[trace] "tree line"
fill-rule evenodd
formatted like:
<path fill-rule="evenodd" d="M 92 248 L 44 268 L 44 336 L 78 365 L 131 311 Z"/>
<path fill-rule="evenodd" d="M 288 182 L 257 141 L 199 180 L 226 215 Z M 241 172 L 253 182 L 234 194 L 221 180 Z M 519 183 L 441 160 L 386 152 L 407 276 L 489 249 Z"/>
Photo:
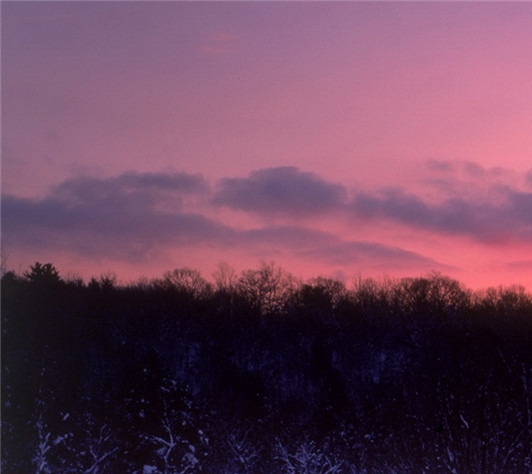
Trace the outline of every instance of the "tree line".
<path fill-rule="evenodd" d="M 341 281 L 319 276 L 303 282 L 271 262 L 238 273 L 225 264 L 219 266 L 210 282 L 194 269 L 180 267 L 154 279 L 120 285 L 111 273 L 85 282 L 78 278 L 63 279 L 54 265 L 37 262 L 21 275 L 9 271 L 2 276 L 2 471 L 8 473 L 210 473 L 472 473 L 532 472 L 532 297 L 522 287 L 496 288 L 473 292 L 457 281 L 439 273 L 413 278 L 375 280 L 358 278 L 349 288 Z"/>

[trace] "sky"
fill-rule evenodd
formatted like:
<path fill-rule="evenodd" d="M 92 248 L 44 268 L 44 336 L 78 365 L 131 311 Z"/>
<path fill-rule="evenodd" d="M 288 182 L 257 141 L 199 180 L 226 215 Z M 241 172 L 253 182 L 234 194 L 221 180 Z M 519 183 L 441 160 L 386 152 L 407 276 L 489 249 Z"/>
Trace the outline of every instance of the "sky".
<path fill-rule="evenodd" d="M 192 267 L 208 278 L 222 261 L 239 271 L 272 261 L 301 279 L 321 275 L 339 279 L 425 276 L 435 271 L 457 279 L 471 288 L 520 284 L 532 291 L 532 2 L 95 2 L 1 1 L 1 116 L 2 246 L 8 269 L 23 272 L 35 261 L 52 262 L 62 274 L 87 278 L 111 272 L 124 282 L 160 276 L 173 268 Z"/>

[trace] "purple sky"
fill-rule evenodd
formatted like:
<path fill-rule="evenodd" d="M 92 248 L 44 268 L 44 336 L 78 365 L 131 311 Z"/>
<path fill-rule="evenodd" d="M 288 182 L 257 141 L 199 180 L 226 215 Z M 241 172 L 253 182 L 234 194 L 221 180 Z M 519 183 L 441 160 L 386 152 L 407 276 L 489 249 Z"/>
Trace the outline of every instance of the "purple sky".
<path fill-rule="evenodd" d="M 86 278 L 112 270 L 123 280 L 157 276 L 175 267 L 192 266 L 207 276 L 224 260 L 238 269 L 256 267 L 261 260 L 272 260 L 298 276 L 418 276 L 436 269 L 473 287 L 518 283 L 532 288 L 532 2 L 233 2 L 2 2 L 2 242 L 10 268 L 21 272 L 36 260 L 54 262 L 63 275 L 75 272 Z"/>

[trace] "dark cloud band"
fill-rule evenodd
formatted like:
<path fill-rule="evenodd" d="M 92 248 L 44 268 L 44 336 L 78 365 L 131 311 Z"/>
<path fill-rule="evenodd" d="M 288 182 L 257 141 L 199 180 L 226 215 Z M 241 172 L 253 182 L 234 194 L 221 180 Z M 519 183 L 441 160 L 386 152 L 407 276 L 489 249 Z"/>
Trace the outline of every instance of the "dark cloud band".
<path fill-rule="evenodd" d="M 265 215 L 299 217 L 334 211 L 344 204 L 346 196 L 346 189 L 341 185 L 327 182 L 313 173 L 303 172 L 295 167 L 280 167 L 260 170 L 253 172 L 246 178 L 228 178 L 221 180 L 211 202 L 216 205 L 222 205 L 232 209 L 246 211 L 252 213 Z"/>
<path fill-rule="evenodd" d="M 100 255 L 115 258 L 142 258 L 157 249 L 162 254 L 176 247 L 236 249 L 249 253 L 259 246 L 274 255 L 282 249 L 301 259 L 338 264 L 365 263 L 384 268 L 415 266 L 442 268 L 441 264 L 430 258 L 405 249 L 365 240 L 345 240 L 341 235 L 326 231 L 320 223 L 323 217 L 363 222 L 367 226 L 384 221 L 395 222 L 414 233 L 420 229 L 450 236 L 462 235 L 487 244 L 511 239 L 526 242 L 532 242 L 532 193 L 506 185 L 487 183 L 484 187 L 492 191 L 493 199 L 486 199 L 490 192 L 476 195 L 470 191 L 459 196 L 445 196 L 438 201 L 397 188 L 372 191 L 358 189 L 349 195 L 346 186 L 329 182 L 315 174 L 301 171 L 293 166 L 255 171 L 245 178 L 225 178 L 212 187 L 203 176 L 184 173 L 127 173 L 111 178 L 73 178 L 52 187 L 47 195 L 36 200 L 7 195 L 2 198 L 2 234 L 4 245 L 14 248 L 57 248 L 83 255 Z M 219 210 L 222 205 L 226 212 L 243 211 L 253 216 L 253 225 L 236 227 L 221 218 Z M 436 173 L 452 173 L 453 167 L 444 163 L 431 164 Z M 480 168 L 473 173 L 478 178 L 487 175 Z M 456 180 L 453 189 L 462 184 Z"/>

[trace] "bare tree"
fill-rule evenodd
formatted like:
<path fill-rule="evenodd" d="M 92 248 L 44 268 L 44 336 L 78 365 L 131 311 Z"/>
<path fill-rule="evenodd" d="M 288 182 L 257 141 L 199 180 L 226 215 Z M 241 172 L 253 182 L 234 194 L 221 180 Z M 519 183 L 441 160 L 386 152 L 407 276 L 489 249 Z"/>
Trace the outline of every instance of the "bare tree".
<path fill-rule="evenodd" d="M 210 294 L 211 290 L 211 285 L 202 277 L 200 272 L 186 267 L 174 269 L 173 271 L 166 272 L 164 276 L 163 285 L 168 288 L 174 289 L 189 295 L 196 299 L 204 298 Z"/>
<path fill-rule="evenodd" d="M 220 262 L 217 267 L 213 275 L 214 280 L 217 290 L 224 290 L 232 292 L 236 286 L 237 280 L 237 275 L 235 269 L 225 262 Z"/>
<path fill-rule="evenodd" d="M 339 473 L 344 464 L 344 461 L 339 461 L 335 458 L 327 455 L 318 447 L 314 441 L 309 441 L 305 440 L 299 446 L 294 453 L 290 453 L 286 447 L 279 442 L 277 446 L 277 458 L 281 463 L 283 467 L 283 471 L 287 474 L 334 474 Z"/>
<path fill-rule="evenodd" d="M 35 453 L 33 457 L 33 462 L 35 470 L 35 474 L 48 474 L 52 472 L 48 459 L 49 452 L 53 445 L 53 442 L 51 438 L 51 432 L 46 424 L 44 420 L 44 409 L 40 408 L 35 426 L 37 431 L 37 440 Z"/>
<path fill-rule="evenodd" d="M 9 258 L 9 254 L 5 249 L 3 243 L 0 247 L 0 278 L 4 276 L 7 272 L 7 265 Z"/>
<path fill-rule="evenodd" d="M 238 432 L 230 434 L 227 440 L 227 444 L 232 457 L 233 464 L 238 465 L 238 472 L 246 473 L 247 472 L 253 472 L 253 467 L 258 456 L 258 452 L 256 448 L 248 439 L 249 430 L 244 433 Z"/>
<path fill-rule="evenodd" d="M 170 409 L 165 401 L 162 415 L 160 419 L 160 429 L 158 433 L 141 434 L 141 437 L 156 448 L 155 455 L 162 470 L 160 471 L 155 468 L 149 472 L 167 474 L 184 474 L 194 470 L 199 467 L 200 462 L 197 456 L 197 451 L 198 447 L 183 432 L 184 427 L 189 427 L 188 413 L 180 413 Z M 199 437 L 200 443 L 204 443 L 205 439 L 200 429 L 196 433 Z M 150 466 L 145 466 L 144 471 Z"/>
<path fill-rule="evenodd" d="M 294 291 L 296 282 L 293 276 L 286 272 L 280 267 L 276 266 L 273 262 L 267 263 L 263 262 L 259 269 L 243 271 L 238 281 L 238 290 L 241 295 L 259 314 L 266 314 L 278 312 L 282 310 L 285 303 L 289 297 Z"/>
<path fill-rule="evenodd" d="M 457 308 L 465 308 L 470 300 L 470 295 L 462 286 L 459 282 L 435 272 L 427 278 L 404 278 L 396 285 L 393 297 L 395 301 L 402 309 L 414 313 L 427 312 L 452 315 Z"/>
<path fill-rule="evenodd" d="M 98 427 L 95 427 L 91 420 L 85 432 L 87 436 L 85 449 L 83 449 L 85 470 L 82 470 L 83 474 L 99 474 L 103 472 L 105 467 L 105 464 L 109 459 L 119 448 L 113 445 L 113 434 L 108 425 L 104 424 Z"/>

